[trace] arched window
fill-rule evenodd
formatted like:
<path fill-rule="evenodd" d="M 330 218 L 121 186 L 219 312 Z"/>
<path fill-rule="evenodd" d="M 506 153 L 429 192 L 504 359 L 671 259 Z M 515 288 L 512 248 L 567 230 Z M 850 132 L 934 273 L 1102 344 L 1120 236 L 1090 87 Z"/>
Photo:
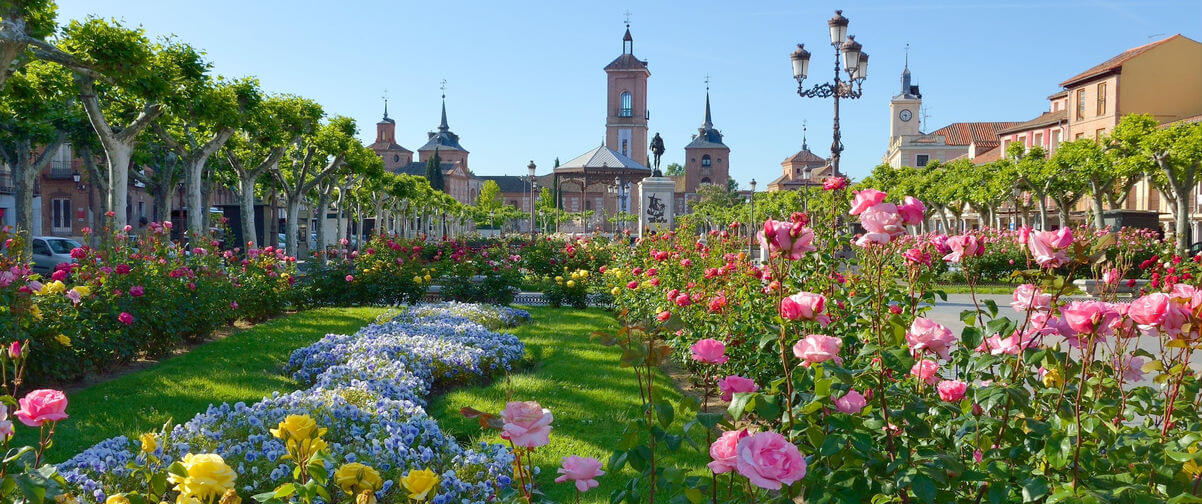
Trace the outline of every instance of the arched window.
<path fill-rule="evenodd" d="M 394 162 L 399 162 L 400 160 L 400 156 L 396 154 L 394 154 Z"/>
<path fill-rule="evenodd" d="M 701 180 L 701 184 L 710 184 L 711 182 L 710 178 L 706 177 Z"/>
<path fill-rule="evenodd" d="M 620 96 L 621 102 L 619 113 L 619 117 L 633 117 L 632 96 L 629 91 L 623 91 Z"/>
<path fill-rule="evenodd" d="M 701 164 L 703 167 L 707 167 L 711 166 L 711 157 L 707 154 L 703 155 L 702 159 Z"/>

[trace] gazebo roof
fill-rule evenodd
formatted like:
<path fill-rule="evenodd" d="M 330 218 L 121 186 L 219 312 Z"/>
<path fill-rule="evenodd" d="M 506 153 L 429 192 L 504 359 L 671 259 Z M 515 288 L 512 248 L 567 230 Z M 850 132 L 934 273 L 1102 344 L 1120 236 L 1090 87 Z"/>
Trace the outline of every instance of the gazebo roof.
<path fill-rule="evenodd" d="M 587 171 L 616 170 L 628 170 L 643 173 L 650 173 L 651 169 L 622 154 L 602 145 L 562 164 L 555 169 L 555 173 L 579 173 Z"/>

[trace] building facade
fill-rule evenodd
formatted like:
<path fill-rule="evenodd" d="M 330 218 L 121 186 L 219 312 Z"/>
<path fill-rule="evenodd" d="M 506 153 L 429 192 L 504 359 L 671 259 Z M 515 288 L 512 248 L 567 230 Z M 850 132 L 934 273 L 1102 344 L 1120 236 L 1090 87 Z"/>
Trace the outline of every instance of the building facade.
<path fill-rule="evenodd" d="M 606 147 L 647 166 L 649 112 L 647 105 L 649 69 L 647 61 L 636 58 L 633 54 L 633 40 L 628 25 L 623 40 L 622 54 L 604 68 L 607 76 Z"/>
<path fill-rule="evenodd" d="M 461 203 L 472 205 L 479 190 L 479 182 L 475 180 L 468 164 L 469 152 L 459 143 L 459 136 L 450 130 L 447 118 L 445 94 L 444 94 L 440 123 L 435 131 L 428 132 L 427 142 L 417 150 L 418 159 L 414 162 L 413 153 L 396 142 L 395 133 L 396 123 L 388 114 L 386 101 L 383 119 L 377 123 L 377 138 L 369 147 L 381 156 L 386 170 L 395 173 L 403 173 L 416 176 L 425 176 L 427 163 L 437 153 L 443 173 L 444 183 L 443 191 Z"/>

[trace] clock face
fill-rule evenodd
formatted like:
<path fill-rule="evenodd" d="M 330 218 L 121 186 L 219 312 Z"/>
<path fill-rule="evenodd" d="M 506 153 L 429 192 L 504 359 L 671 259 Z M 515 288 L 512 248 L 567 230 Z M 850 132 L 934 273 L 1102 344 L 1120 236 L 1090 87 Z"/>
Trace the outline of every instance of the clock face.
<path fill-rule="evenodd" d="M 908 122 L 912 117 L 912 112 L 907 109 L 902 109 L 899 114 L 899 118 L 903 121 Z"/>

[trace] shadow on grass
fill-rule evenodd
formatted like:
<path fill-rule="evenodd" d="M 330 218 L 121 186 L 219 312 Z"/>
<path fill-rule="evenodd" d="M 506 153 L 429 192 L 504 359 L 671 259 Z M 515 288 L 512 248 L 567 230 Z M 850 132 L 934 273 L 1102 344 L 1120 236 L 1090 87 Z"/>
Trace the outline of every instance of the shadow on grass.
<path fill-rule="evenodd" d="M 68 419 L 59 423 L 47 460 L 60 462 L 104 439 L 119 435 L 133 436 L 157 428 L 169 420 L 179 423 L 187 421 L 213 404 L 257 401 L 275 391 L 290 392 L 299 387 L 280 370 L 294 349 L 309 345 L 329 333 L 350 333 L 371 322 L 387 308 L 322 308 L 285 316 L 233 334 L 226 338 L 195 347 L 188 353 L 165 360 L 150 368 L 86 388 L 69 396 Z M 17 446 L 36 443 L 36 432 L 18 427 Z"/>
<path fill-rule="evenodd" d="M 463 418 L 458 410 L 468 406 L 495 414 L 504 408 L 508 391 L 512 391 L 512 400 L 534 400 L 552 411 L 555 418 L 551 435 L 551 444 L 536 451 L 536 462 L 543 468 L 536 484 L 554 503 L 575 501 L 575 489 L 569 484 L 555 484 L 553 480 L 562 458 L 571 455 L 595 457 L 605 463 L 618 442 L 626 422 L 639 412 L 640 398 L 633 370 L 619 366 L 619 349 L 602 345 L 589 338 L 592 331 L 613 329 L 617 324 L 611 313 L 599 310 L 530 308 L 534 321 L 513 331 L 527 346 L 527 366 L 484 386 L 462 388 L 432 399 L 429 410 L 445 431 L 466 444 L 479 441 L 502 442 L 496 431 L 482 432 L 475 420 Z M 619 475 L 607 475 L 599 479 L 600 486 L 584 496 L 586 502 L 607 502 L 609 493 L 620 486 L 620 482 L 635 473 L 628 467 Z M 708 459 L 707 455 L 685 446 L 666 462 L 700 473 Z M 682 397 L 665 375 L 657 376 L 656 396 L 677 403 Z M 678 430 L 682 419 L 673 427 Z"/>

